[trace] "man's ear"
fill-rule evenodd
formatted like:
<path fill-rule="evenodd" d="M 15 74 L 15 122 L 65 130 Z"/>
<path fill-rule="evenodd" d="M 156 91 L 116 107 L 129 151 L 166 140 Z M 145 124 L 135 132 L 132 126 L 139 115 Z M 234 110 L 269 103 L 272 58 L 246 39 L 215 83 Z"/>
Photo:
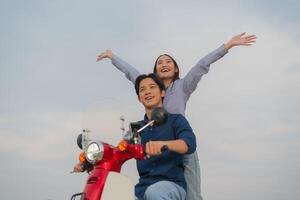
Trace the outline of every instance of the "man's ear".
<path fill-rule="evenodd" d="M 138 94 L 138 101 L 141 102 L 140 97 Z"/>

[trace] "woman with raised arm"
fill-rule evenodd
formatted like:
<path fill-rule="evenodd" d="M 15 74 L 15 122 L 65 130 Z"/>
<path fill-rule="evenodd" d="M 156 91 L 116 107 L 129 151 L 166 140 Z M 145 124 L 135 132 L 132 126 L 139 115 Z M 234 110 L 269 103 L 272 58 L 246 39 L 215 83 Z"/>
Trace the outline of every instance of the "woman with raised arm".
<path fill-rule="evenodd" d="M 166 88 L 166 94 L 163 103 L 164 108 L 170 113 L 181 114 L 185 116 L 186 103 L 192 93 L 196 88 L 199 81 L 204 74 L 208 73 L 210 65 L 224 56 L 232 47 L 239 46 L 249 46 L 256 41 L 256 35 L 246 35 L 245 32 L 233 37 L 226 43 L 221 45 L 221 46 L 204 57 L 190 70 L 184 78 L 179 78 L 179 68 L 175 60 L 169 54 L 163 54 L 158 57 L 155 62 L 153 72 L 156 73 L 163 82 Z M 184 160 L 184 174 L 187 184 L 187 193 L 186 200 L 202 200 L 200 185 L 201 179 L 199 162 L 197 152 L 194 153 L 189 155 L 185 155 Z M 97 61 L 107 58 L 111 59 L 113 65 L 125 74 L 127 78 L 134 84 L 136 79 L 140 74 L 138 70 L 130 65 L 114 54 L 113 54 L 111 50 L 107 50 L 97 56 Z"/>

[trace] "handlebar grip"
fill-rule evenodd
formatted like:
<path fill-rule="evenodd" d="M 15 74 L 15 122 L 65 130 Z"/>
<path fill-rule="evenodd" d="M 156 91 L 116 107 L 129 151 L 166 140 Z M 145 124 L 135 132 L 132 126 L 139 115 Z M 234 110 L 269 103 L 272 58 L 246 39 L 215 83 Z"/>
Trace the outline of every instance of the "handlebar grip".
<path fill-rule="evenodd" d="M 163 152 L 169 150 L 168 146 L 167 145 L 163 145 L 161 148 L 161 152 Z"/>
<path fill-rule="evenodd" d="M 93 170 L 93 165 L 87 161 L 86 160 L 83 164 L 82 170 L 84 171 L 82 172 L 87 171 L 88 173 Z"/>

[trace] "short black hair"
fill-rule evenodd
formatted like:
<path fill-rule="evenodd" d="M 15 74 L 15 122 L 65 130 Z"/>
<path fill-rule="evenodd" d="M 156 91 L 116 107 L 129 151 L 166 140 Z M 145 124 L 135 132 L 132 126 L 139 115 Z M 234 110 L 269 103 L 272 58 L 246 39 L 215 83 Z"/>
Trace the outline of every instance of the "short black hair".
<path fill-rule="evenodd" d="M 156 74 L 152 73 L 151 73 L 147 75 L 145 74 L 140 75 L 136 78 L 135 85 L 135 90 L 137 95 L 139 96 L 139 90 L 140 82 L 145 79 L 147 78 L 151 78 L 159 87 L 160 91 L 166 90 L 165 89 L 165 87 L 163 83 Z"/>

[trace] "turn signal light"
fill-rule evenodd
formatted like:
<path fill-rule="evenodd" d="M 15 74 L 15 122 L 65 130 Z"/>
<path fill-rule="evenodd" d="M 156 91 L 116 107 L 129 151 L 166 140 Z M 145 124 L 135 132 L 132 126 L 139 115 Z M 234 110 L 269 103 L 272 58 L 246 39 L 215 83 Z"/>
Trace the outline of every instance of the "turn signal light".
<path fill-rule="evenodd" d="M 82 163 L 86 161 L 86 158 L 84 152 L 81 152 L 79 156 L 79 161 Z"/>
<path fill-rule="evenodd" d="M 127 145 L 128 145 L 127 141 L 123 140 L 119 142 L 121 143 L 118 144 L 118 149 L 121 151 L 125 151 L 127 149 Z"/>

